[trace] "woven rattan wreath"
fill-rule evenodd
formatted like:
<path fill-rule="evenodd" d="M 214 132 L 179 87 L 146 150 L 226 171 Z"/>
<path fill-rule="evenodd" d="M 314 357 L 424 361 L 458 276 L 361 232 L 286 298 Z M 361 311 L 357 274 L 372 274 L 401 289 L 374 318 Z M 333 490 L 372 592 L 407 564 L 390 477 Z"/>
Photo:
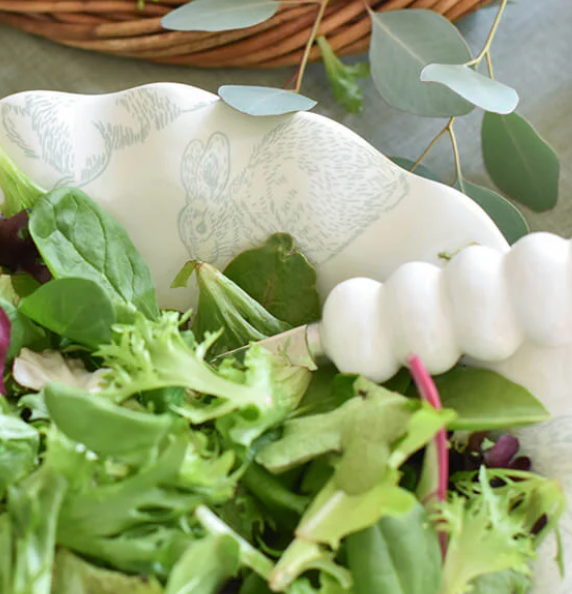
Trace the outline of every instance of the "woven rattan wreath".
<path fill-rule="evenodd" d="M 299 64 L 316 15 L 316 4 L 285 4 L 271 20 L 247 29 L 219 33 L 177 32 L 163 30 L 159 20 L 174 7 L 187 2 L 187 0 L 149 0 L 138 10 L 135 0 L 0 0 L 0 22 L 69 46 L 157 62 L 204 67 L 238 67 L 267 68 Z M 331 0 L 318 34 L 326 36 L 337 55 L 348 55 L 364 51 L 368 48 L 371 23 L 362 0 Z M 486 4 L 491 0 L 369 0 L 370 7 L 375 10 L 414 8 L 432 9 L 455 21 Z M 316 46 L 311 55 L 310 60 L 319 60 L 320 54 Z"/>

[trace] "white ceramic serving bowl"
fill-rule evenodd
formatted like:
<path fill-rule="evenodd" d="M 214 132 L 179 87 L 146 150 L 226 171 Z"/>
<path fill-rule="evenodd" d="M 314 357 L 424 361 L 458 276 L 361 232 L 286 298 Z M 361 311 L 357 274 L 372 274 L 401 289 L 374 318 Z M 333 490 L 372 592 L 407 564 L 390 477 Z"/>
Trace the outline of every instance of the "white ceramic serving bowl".
<path fill-rule="evenodd" d="M 154 84 L 114 94 L 94 96 L 28 91 L 0 100 L 0 144 L 24 171 L 45 188 L 68 185 L 82 188 L 123 224 L 150 267 L 157 287 L 161 306 L 184 309 L 196 303 L 196 289 L 169 289 L 170 283 L 186 259 L 201 259 L 223 268 L 234 255 L 265 240 L 274 231 L 290 232 L 317 268 L 322 299 L 340 281 L 360 275 L 383 280 L 402 263 L 415 260 L 444 264 L 440 252 L 452 253 L 475 242 L 506 252 L 508 245 L 495 225 L 473 201 L 451 188 L 408 173 L 398 167 L 346 127 L 312 113 L 255 119 L 232 110 L 211 94 L 192 87 L 175 84 Z M 538 470 L 562 480 L 569 496 L 572 492 L 572 417 L 565 417 L 570 407 L 563 406 L 571 380 L 572 348 L 533 351 L 528 346 L 509 361 L 495 368 L 535 391 L 559 417 L 543 427 L 523 433 L 524 446 L 533 455 Z M 553 560 L 553 543 L 546 543 L 536 570 L 537 593 L 568 594 L 572 591 L 572 574 L 561 584 Z M 564 541 L 568 545 L 567 562 L 572 567 L 572 520 L 569 511 L 563 523 Z"/>

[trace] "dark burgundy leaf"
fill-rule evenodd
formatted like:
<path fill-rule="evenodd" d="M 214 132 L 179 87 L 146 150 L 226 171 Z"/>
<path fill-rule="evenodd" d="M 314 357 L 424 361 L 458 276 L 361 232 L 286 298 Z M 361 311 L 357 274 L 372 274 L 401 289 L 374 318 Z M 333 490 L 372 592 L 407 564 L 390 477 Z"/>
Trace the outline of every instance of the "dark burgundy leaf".
<path fill-rule="evenodd" d="M 12 217 L 6 218 L 0 217 L 0 266 L 11 274 L 22 273 L 27 273 L 40 283 L 46 283 L 52 278 L 48 268 L 43 262 L 28 229 L 29 218 L 27 211 L 21 211 Z"/>
<path fill-rule="evenodd" d="M 4 381 L 4 374 L 8 351 L 10 344 L 11 323 L 4 309 L 0 307 L 0 392 L 2 395 L 6 395 L 6 391 Z"/>
<path fill-rule="evenodd" d="M 518 439 L 510 435 L 506 434 L 501 436 L 493 446 L 484 452 L 484 460 L 487 467 L 494 468 L 508 468 L 511 462 L 518 452 L 520 447 Z"/>

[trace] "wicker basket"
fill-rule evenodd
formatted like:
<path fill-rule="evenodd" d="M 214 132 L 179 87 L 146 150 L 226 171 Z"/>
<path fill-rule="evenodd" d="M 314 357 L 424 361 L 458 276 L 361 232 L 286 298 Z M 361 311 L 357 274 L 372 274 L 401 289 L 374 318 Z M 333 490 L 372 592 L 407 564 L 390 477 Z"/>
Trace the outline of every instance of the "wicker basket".
<path fill-rule="evenodd" d="M 215 33 L 166 31 L 160 26 L 161 17 L 177 6 L 189 0 L 147 0 L 143 9 L 137 9 L 135 0 L 0 0 L 0 22 L 69 46 L 155 62 L 204 67 L 235 67 L 268 68 L 298 64 L 301 58 L 317 13 L 317 3 L 299 4 L 285 3 L 271 20 L 247 29 Z M 357 54 L 368 48 L 371 24 L 362 0 L 331 0 L 318 34 L 325 35 L 338 55 Z M 369 0 L 369 6 L 375 10 L 411 8 L 433 9 L 452 20 L 458 19 L 487 4 L 489 0 Z M 310 60 L 320 60 L 318 48 L 314 46 Z"/>

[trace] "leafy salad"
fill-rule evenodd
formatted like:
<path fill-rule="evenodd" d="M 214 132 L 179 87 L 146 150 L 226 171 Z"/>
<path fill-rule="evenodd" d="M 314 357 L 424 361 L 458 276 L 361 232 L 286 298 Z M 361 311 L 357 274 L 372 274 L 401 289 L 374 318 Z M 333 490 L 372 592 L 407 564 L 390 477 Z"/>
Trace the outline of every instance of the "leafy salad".
<path fill-rule="evenodd" d="M 566 504 L 559 484 L 534 473 L 534 462 L 521 454 L 518 441 L 508 429 L 544 421 L 549 414 L 532 393 L 492 372 L 462 367 L 432 379 L 417 357 L 385 386 L 325 366 L 316 371 L 293 366 L 255 342 L 320 317 L 315 270 L 287 234 L 278 234 L 234 259 L 223 272 L 204 262 L 185 262 L 172 285 L 182 292 L 194 273 L 200 293 L 196 313 L 160 310 L 149 270 L 124 229 L 86 194 L 71 187 L 45 192 L 25 175 L 0 151 L 0 183 L 4 196 L 0 233 L 0 368 L 0 593 L 5 594 L 269 594 L 524 594 L 529 588 L 536 548 L 556 527 Z M 243 360 L 223 355 L 227 350 L 251 343 Z"/>

